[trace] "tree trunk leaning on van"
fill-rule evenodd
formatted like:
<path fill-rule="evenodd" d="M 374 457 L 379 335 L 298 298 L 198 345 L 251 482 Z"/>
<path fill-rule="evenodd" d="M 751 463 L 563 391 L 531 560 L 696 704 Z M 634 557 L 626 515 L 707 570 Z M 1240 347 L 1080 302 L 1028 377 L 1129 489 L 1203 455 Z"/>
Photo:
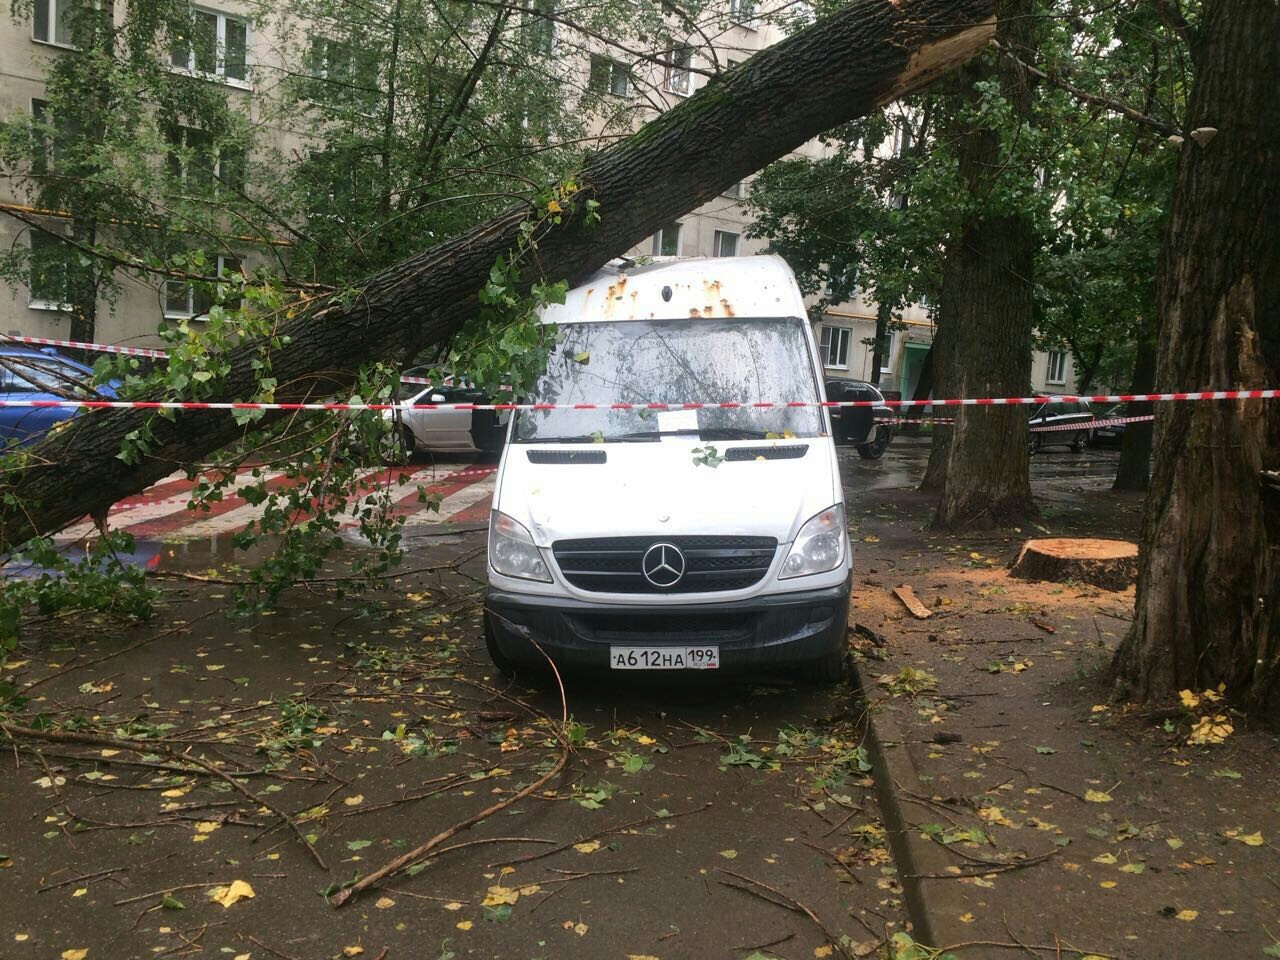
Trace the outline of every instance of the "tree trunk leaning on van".
<path fill-rule="evenodd" d="M 1030 389 L 1029 374 L 1032 350 L 1032 276 L 1035 242 L 1032 214 L 996 196 L 1033 190 L 1034 171 L 1028 165 L 1004 160 L 1014 146 L 1000 143 L 1000 131 L 989 127 L 969 130 L 961 135 L 960 170 L 975 204 L 949 243 L 947 257 L 956 287 L 950 291 L 952 314 L 943 319 L 957 333 L 947 345 L 947 388 L 962 397 L 1025 396 Z M 999 406 L 986 408 L 958 407 L 948 446 L 940 500 L 934 522 L 940 528 L 984 527 L 1021 521 L 1037 513 L 1030 492 L 1025 408 Z M 1034 61 L 1032 0 L 997 0 L 997 37 L 1002 47 L 1016 51 L 1024 62 Z M 1029 123 L 1032 110 L 1032 95 L 1024 67 L 1010 58 L 1001 58 L 996 66 L 1001 92 L 1015 116 Z M 936 483 L 939 464 L 930 463 L 935 469 L 927 480 Z"/>
<path fill-rule="evenodd" d="M 539 240 L 537 261 L 545 278 L 583 277 L 679 216 L 820 133 L 936 80 L 980 50 L 994 33 L 991 0 L 859 0 L 748 59 L 615 146 L 589 157 L 578 178 L 580 199 L 598 200 L 603 219 L 591 228 L 581 201 Z M 362 362 L 380 358 L 402 362 L 428 346 L 445 343 L 471 314 L 496 258 L 514 247 L 521 227 L 534 212 L 522 205 L 368 279 L 358 297 L 346 302 L 323 301 L 279 324 L 280 347 L 253 340 L 229 352 L 230 371 L 205 400 L 227 400 L 253 396 L 258 384 L 252 364 L 263 350 L 270 352 L 279 401 L 330 396 L 345 385 Z M 87 414 L 32 449 L 24 467 L 8 473 L 0 487 L 0 549 L 11 549 L 35 534 L 53 530 L 149 485 L 173 469 L 233 442 L 243 432 L 226 412 L 186 412 L 171 420 L 135 409 Z M 126 436 L 135 431 L 151 431 L 150 457 L 133 467 L 116 458 Z"/>
<path fill-rule="evenodd" d="M 1226 702 L 1280 727 L 1280 400 L 1256 400 L 1158 404 L 1152 477 L 1143 520 L 1135 619 L 1113 662 L 1121 695 L 1175 703 L 1179 689 L 1202 690 L 1224 684 Z M 1195 32 L 1189 27 L 1194 77 L 1189 102 L 1189 136 L 1182 142 L 1171 212 L 1157 275 L 1157 310 L 1160 320 L 1156 390 L 1267 388 L 1280 384 L 1280 99 L 1275 96 L 1276 69 L 1280 59 L 1280 8 L 1274 0 L 1205 0 Z"/>

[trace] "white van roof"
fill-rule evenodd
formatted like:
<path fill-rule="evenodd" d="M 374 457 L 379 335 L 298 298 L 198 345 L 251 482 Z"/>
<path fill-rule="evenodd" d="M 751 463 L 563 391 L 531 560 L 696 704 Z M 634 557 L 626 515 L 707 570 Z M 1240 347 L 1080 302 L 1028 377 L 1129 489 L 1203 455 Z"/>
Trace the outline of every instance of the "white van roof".
<path fill-rule="evenodd" d="M 544 307 L 541 318 L 544 323 L 595 322 L 702 317 L 740 317 L 747 318 L 806 317 L 805 305 L 791 268 L 781 257 L 773 255 L 714 258 L 658 259 L 643 265 L 624 266 L 613 262 L 581 285 L 567 292 L 565 303 Z"/>

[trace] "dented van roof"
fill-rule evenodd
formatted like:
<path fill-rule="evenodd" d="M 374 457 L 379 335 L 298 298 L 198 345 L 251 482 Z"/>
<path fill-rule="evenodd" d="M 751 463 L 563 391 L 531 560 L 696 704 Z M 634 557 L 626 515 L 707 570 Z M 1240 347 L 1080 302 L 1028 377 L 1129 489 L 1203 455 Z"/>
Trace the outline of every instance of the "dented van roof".
<path fill-rule="evenodd" d="M 776 254 L 737 257 L 660 259 L 640 265 L 624 266 L 611 263 L 581 285 L 567 292 L 565 303 L 549 305 L 541 311 L 543 323 L 607 322 L 632 320 L 742 317 L 747 318 L 806 317 L 805 305 L 790 266 Z"/>

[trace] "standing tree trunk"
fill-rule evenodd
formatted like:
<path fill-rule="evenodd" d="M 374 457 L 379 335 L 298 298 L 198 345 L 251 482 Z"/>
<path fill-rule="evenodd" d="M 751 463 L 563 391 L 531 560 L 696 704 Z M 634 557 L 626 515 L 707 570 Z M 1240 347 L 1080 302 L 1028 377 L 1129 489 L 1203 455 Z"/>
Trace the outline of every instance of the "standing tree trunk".
<path fill-rule="evenodd" d="M 1162 404 L 1157 412 L 1153 472 L 1144 515 L 1135 619 L 1114 661 L 1121 693 L 1145 700 L 1169 700 L 1182 688 L 1202 689 L 1224 683 L 1227 700 L 1269 723 L 1280 724 L 1280 611 L 1280 402 L 1256 400 Z M 1205 0 L 1192 51 L 1195 74 L 1188 109 L 1192 134 L 1182 143 L 1169 224 L 1158 269 L 1156 302 L 1161 325 L 1155 382 L 1160 391 L 1272 387 L 1280 382 L 1280 100 L 1275 89 L 1280 53 L 1280 6 L 1273 0 Z"/>
<path fill-rule="evenodd" d="M 616 145 L 590 156 L 575 181 L 582 186 L 572 205 L 539 233 L 536 262 L 542 277 L 583 278 L 678 216 L 716 197 L 725 188 L 827 130 L 934 82 L 981 49 L 992 37 L 991 0 L 857 0 L 753 56 Z M 497 256 L 507 256 L 537 212 L 525 203 L 366 279 L 357 296 L 321 299 L 278 324 L 271 339 L 247 341 L 226 352 L 227 374 L 211 385 L 208 401 L 252 397 L 258 389 L 258 363 L 269 355 L 278 401 L 329 396 L 347 387 L 362 364 L 372 359 L 404 360 L 449 339 L 473 313 Z M 244 432 L 227 413 L 191 411 L 171 420 L 138 408 L 81 415 L 31 449 L 22 466 L 0 476 L 0 550 L 12 550 L 34 534 L 54 530 L 82 515 L 106 507 L 171 472 L 175 463 L 188 463 L 236 440 Z M 137 430 L 150 437 L 148 456 L 132 466 L 118 458 L 123 441 Z M 599 222 L 594 222 L 587 198 L 599 203 Z"/>
<path fill-rule="evenodd" d="M 937 398 L 954 397 L 955 372 L 951 345 L 955 334 L 958 312 L 955 298 L 962 284 L 961 270 L 963 266 L 958 243 L 952 242 L 947 245 L 942 268 L 942 280 L 935 331 L 927 362 L 931 361 L 932 397 Z M 933 423 L 931 430 L 930 457 L 919 489 L 923 492 L 941 492 L 945 484 L 951 441 L 952 429 L 950 423 Z M 953 411 L 946 407 L 932 407 L 933 416 L 947 419 Z"/>
<path fill-rule="evenodd" d="M 1152 422 L 1126 424 L 1121 443 L 1120 458 L 1113 490 L 1145 491 L 1149 485 L 1153 429 Z M 1153 391 L 1155 379 L 1156 347 L 1154 332 L 1154 321 L 1150 320 L 1144 323 L 1138 344 L 1130 393 L 1148 393 Z M 1153 411 L 1151 402 L 1134 402 L 1126 405 L 1126 413 L 1131 416 L 1149 415 Z"/>
<path fill-rule="evenodd" d="M 964 397 L 1023 396 L 1029 391 L 1032 338 L 1032 276 L 1035 247 L 1034 227 L 1030 215 L 1015 211 L 987 213 L 981 201 L 952 243 L 956 246 L 951 297 L 956 313 L 946 321 L 955 331 L 950 344 L 951 387 Z M 985 408 L 959 407 L 947 450 L 946 471 L 934 525 L 943 528 L 982 527 L 1021 522 L 1036 512 L 1030 493 L 1025 411 L 1019 407 L 994 406 Z M 1030 191 L 1034 171 L 1002 162 L 999 132 L 980 128 L 964 135 L 960 147 L 960 171 L 974 197 L 989 198 L 995 179 L 1022 177 Z M 1032 62 L 1032 0 L 997 0 L 998 41 L 1025 62 Z M 1029 122 L 1033 100 L 1024 67 L 1012 58 L 1004 57 L 997 66 L 1001 90 L 1017 118 Z"/>
<path fill-rule="evenodd" d="M 882 347 L 888 332 L 888 327 L 892 313 L 891 307 L 886 303 L 878 303 L 872 354 L 872 368 L 868 381 L 874 385 L 879 386 L 881 369 L 884 365 L 886 358 L 882 353 Z"/>

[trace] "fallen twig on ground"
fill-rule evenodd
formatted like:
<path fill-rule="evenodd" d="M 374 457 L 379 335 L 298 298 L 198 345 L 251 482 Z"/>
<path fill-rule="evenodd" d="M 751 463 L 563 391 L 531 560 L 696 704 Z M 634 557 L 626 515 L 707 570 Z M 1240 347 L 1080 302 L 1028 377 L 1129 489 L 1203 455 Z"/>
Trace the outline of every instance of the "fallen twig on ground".
<path fill-rule="evenodd" d="M 414 862 L 419 861 L 453 836 L 510 807 L 539 790 L 558 775 L 566 766 L 572 747 L 564 731 L 568 723 L 567 701 L 562 677 L 552 661 L 534 641 L 535 647 L 541 652 L 551 666 L 559 688 L 562 710 L 560 726 L 556 733 L 561 745 L 560 753 L 551 768 L 539 778 L 513 794 L 445 829 L 418 846 L 363 877 L 350 887 L 339 891 L 330 898 L 331 905 L 338 909 L 370 886 L 397 873 Z"/>
<path fill-rule="evenodd" d="M 139 869 L 170 858 L 176 855 L 174 852 L 150 861 L 136 865 L 115 867 L 66 879 L 53 884 L 37 888 L 36 893 L 45 892 L 78 882 L 85 881 L 107 876 L 112 874 L 126 872 L 133 869 Z"/>
<path fill-rule="evenodd" d="M 738 879 L 767 891 L 779 899 L 773 900 L 748 887 L 723 881 L 716 881 L 722 884 L 751 893 L 785 908 L 805 915 L 815 924 L 827 939 L 828 943 L 840 952 L 842 956 L 849 957 L 849 952 L 832 933 L 818 916 L 806 905 L 792 897 L 760 881 L 717 866 L 717 871 Z"/>
<path fill-rule="evenodd" d="M 182 754 L 161 741 L 137 741 L 95 734 L 42 730 L 0 722 L 0 729 L 12 739 L 23 738 L 50 742 L 73 743 L 127 750 L 142 754 L 161 753 L 174 760 L 194 764 L 201 769 L 225 782 L 252 802 L 269 810 L 278 818 L 287 823 L 321 869 L 328 870 L 327 864 L 303 832 L 296 820 L 269 800 L 251 791 L 233 776 L 201 758 Z"/>
<path fill-rule="evenodd" d="M 709 801 L 702 806 L 679 812 L 662 815 L 655 815 L 604 828 L 587 836 L 566 842 L 550 850 L 546 850 L 516 858 L 494 862 L 486 865 L 490 867 L 518 864 L 550 856 L 568 849 L 579 843 L 585 843 L 611 833 L 619 832 L 657 821 L 665 821 L 703 811 L 712 807 Z"/>

